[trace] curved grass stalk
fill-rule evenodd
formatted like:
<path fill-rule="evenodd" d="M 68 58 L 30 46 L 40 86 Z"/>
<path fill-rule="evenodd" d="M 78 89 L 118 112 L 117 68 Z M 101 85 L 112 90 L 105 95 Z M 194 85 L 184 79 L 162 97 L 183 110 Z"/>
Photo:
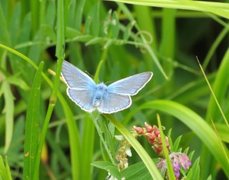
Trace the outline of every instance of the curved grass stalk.
<path fill-rule="evenodd" d="M 125 3 L 139 5 L 149 6 L 165 8 L 179 9 L 188 10 L 200 11 L 203 12 L 212 13 L 225 18 L 229 19 L 229 13 L 228 8 L 229 10 L 229 4 L 227 3 L 212 2 L 196 1 L 190 1 L 170 0 L 165 0 L 161 1 L 157 0 L 108 0 L 106 1 L 111 1 Z"/>

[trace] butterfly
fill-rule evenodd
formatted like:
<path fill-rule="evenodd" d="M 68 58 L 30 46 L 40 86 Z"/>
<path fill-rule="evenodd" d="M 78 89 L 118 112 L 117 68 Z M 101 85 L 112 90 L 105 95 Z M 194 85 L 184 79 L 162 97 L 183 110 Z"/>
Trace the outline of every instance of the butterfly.
<path fill-rule="evenodd" d="M 101 113 L 109 114 L 124 110 L 131 106 L 132 102 L 131 97 L 135 95 L 149 82 L 153 75 L 153 72 L 145 72 L 134 75 L 117 81 L 107 86 L 103 83 L 96 84 L 88 75 L 73 65 L 66 61 L 63 62 L 62 70 L 61 74 L 63 78 L 67 85 L 67 94 L 70 99 L 83 110 L 89 112 L 93 112 L 91 111 L 97 110 Z"/>

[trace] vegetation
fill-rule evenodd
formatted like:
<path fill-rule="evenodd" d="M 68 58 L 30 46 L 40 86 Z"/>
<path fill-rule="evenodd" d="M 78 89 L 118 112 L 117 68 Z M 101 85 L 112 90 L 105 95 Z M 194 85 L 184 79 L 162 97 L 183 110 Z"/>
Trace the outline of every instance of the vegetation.
<path fill-rule="evenodd" d="M 182 179 L 229 179 L 229 155 L 228 151 L 229 135 L 229 126 L 228 122 L 229 112 L 228 79 L 229 59 L 228 39 L 229 25 L 229 3 L 225 2 L 164 0 L 112 0 L 108 1 L 84 0 L 49 0 L 35 0 L 31 1 L 15 0 L 1 0 L 0 5 L 0 105 L 0 179 L 6 180 L 15 179 L 106 179 Z M 152 71 L 154 75 L 150 82 L 133 99 L 132 106 L 126 110 L 110 115 L 84 112 L 69 99 L 66 93 L 66 85 L 61 80 L 61 68 L 64 59 L 70 62 L 89 74 L 97 82 L 104 82 L 108 84 L 122 78 L 146 71 Z"/>

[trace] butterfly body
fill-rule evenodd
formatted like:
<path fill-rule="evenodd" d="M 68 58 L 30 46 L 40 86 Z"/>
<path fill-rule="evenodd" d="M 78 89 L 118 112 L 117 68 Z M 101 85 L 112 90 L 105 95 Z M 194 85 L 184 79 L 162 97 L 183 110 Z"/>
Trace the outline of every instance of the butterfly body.
<path fill-rule="evenodd" d="M 105 113 L 109 114 L 117 112 L 125 109 L 129 107 L 132 103 L 131 96 L 135 95 L 148 83 L 152 76 L 152 72 L 146 72 L 138 74 L 122 79 L 111 84 L 107 86 L 106 84 L 102 83 L 97 84 L 86 74 L 76 67 L 66 61 L 64 61 L 62 69 L 62 75 L 68 87 L 67 90 L 67 94 L 71 100 L 77 104 L 80 108 L 88 112 L 91 112 L 97 109 L 101 113 Z"/>
<path fill-rule="evenodd" d="M 92 97 L 92 105 L 95 107 L 99 107 L 103 101 L 107 96 L 108 94 L 107 90 L 107 86 L 103 83 L 101 83 L 97 85 L 96 86 L 94 93 Z"/>

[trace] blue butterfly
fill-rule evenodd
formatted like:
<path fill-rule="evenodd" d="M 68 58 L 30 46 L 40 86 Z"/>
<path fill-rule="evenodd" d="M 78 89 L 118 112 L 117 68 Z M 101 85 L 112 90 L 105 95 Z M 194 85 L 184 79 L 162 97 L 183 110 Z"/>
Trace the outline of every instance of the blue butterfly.
<path fill-rule="evenodd" d="M 64 60 L 62 68 L 62 75 L 67 85 L 67 94 L 71 100 L 75 103 L 82 109 L 87 112 L 91 112 L 97 109 L 101 113 L 109 114 L 117 112 L 125 109 L 129 107 L 132 103 L 131 96 L 135 95 L 149 82 L 153 75 L 153 72 L 145 72 L 128 77 L 115 82 L 107 86 L 103 83 L 96 84 L 88 75 L 76 67 Z"/>

